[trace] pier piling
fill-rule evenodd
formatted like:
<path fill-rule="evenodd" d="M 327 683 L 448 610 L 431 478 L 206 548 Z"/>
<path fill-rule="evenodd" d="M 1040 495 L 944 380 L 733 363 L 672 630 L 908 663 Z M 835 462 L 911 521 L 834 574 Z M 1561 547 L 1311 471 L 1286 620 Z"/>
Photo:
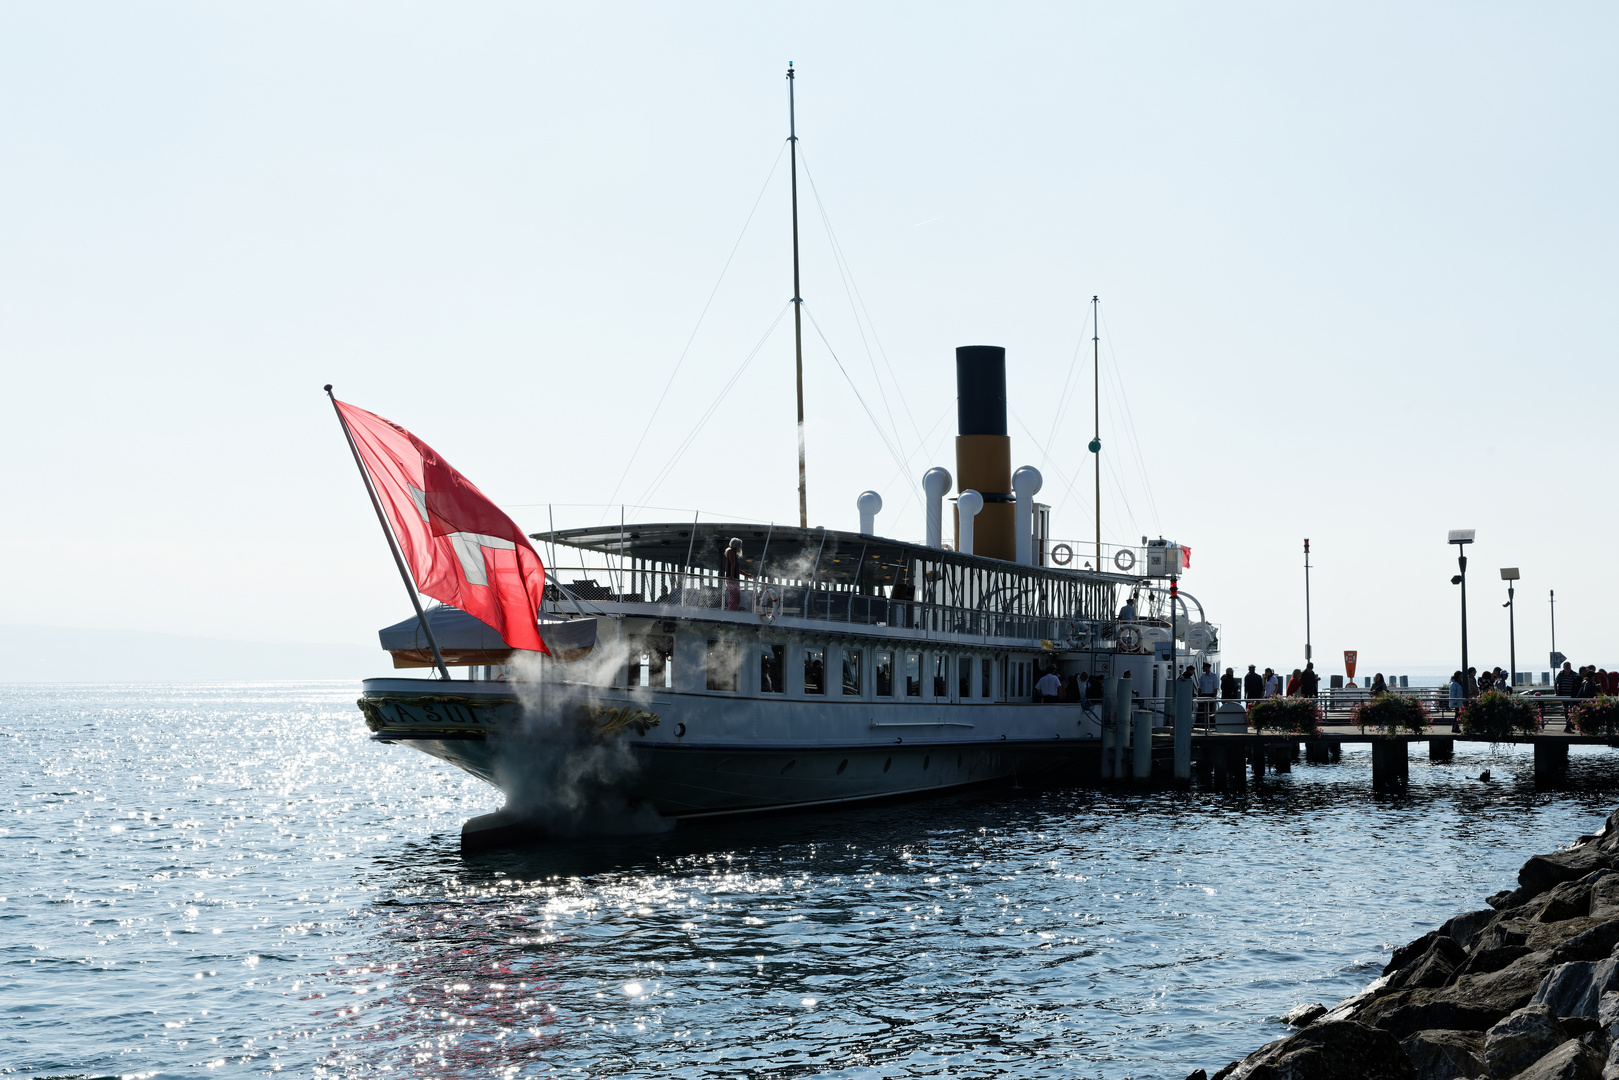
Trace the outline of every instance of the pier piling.
<path fill-rule="evenodd" d="M 1567 742 L 1539 740 L 1534 743 L 1534 772 L 1536 786 L 1557 787 L 1561 786 L 1566 782 L 1568 769 L 1568 746 Z"/>
<path fill-rule="evenodd" d="M 1133 710 L 1132 680 L 1120 678 L 1117 683 L 1114 714 L 1115 718 L 1115 739 L 1113 751 L 1112 779 L 1123 780 L 1128 774 L 1128 759 L 1125 753 L 1130 741 Z"/>
<path fill-rule="evenodd" d="M 1138 782 L 1146 782 L 1151 778 L 1152 724 L 1152 713 L 1145 710 L 1139 710 L 1134 713 L 1132 776 Z"/>
<path fill-rule="evenodd" d="M 1278 773 L 1291 773 L 1292 752 L 1292 746 L 1288 743 L 1272 744 L 1267 746 L 1266 753 L 1271 771 Z"/>
<path fill-rule="evenodd" d="M 1174 681 L 1174 777 L 1176 781 L 1189 781 L 1191 777 L 1192 693 L 1193 684 L 1191 680 L 1182 679 Z"/>
<path fill-rule="evenodd" d="M 1388 791 L 1405 789 L 1409 782 L 1408 742 L 1403 739 L 1378 739 L 1372 743 L 1373 775 L 1373 789 Z"/>
<path fill-rule="evenodd" d="M 1428 743 L 1430 761 L 1451 761 L 1454 755 L 1454 738 L 1449 737 L 1431 736 Z"/>
<path fill-rule="evenodd" d="M 1326 739 L 1315 739 L 1305 742 L 1305 761 L 1312 763 L 1326 763 L 1329 759 L 1329 745 Z"/>

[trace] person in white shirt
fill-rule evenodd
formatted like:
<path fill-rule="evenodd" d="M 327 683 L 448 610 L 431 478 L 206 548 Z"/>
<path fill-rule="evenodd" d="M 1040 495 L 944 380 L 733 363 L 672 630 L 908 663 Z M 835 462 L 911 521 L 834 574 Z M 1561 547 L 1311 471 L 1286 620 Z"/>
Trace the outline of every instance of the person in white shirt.
<path fill-rule="evenodd" d="M 1123 622 L 1132 622 L 1136 621 L 1135 597 L 1132 593 L 1120 610 L 1118 617 L 1118 621 Z"/>
<path fill-rule="evenodd" d="M 1045 675 L 1035 683 L 1036 701 L 1057 701 L 1061 688 L 1061 681 L 1054 670 L 1048 670 Z"/>
<path fill-rule="evenodd" d="M 1266 698 L 1280 696 L 1283 689 L 1282 679 L 1271 669 L 1267 667 L 1263 693 Z"/>

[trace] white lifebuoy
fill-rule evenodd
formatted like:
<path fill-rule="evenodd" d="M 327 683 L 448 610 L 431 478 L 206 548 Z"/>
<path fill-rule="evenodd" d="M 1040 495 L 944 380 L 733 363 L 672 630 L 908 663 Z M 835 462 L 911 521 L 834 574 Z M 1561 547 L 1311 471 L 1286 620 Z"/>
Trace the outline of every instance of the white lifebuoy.
<path fill-rule="evenodd" d="M 1119 570 L 1127 572 L 1132 569 L 1136 562 L 1133 552 L 1127 549 L 1120 549 L 1115 554 L 1113 560 L 1116 566 Z"/>
<path fill-rule="evenodd" d="M 756 596 L 756 609 L 762 620 L 771 621 L 775 618 L 780 605 L 779 597 L 775 589 L 767 587 L 759 590 Z"/>
<path fill-rule="evenodd" d="M 1052 549 L 1051 554 L 1052 559 L 1057 565 L 1064 566 L 1068 565 L 1072 558 L 1072 548 L 1066 543 L 1060 543 Z"/>
<path fill-rule="evenodd" d="M 1121 650 L 1132 652 L 1140 647 L 1142 636 L 1140 630 L 1132 626 L 1120 627 L 1117 633 L 1118 646 Z"/>

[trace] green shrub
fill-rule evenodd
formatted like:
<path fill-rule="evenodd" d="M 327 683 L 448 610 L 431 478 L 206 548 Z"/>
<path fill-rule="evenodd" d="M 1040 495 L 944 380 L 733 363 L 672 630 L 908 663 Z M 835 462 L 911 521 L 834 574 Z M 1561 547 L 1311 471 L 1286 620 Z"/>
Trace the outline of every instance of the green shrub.
<path fill-rule="evenodd" d="M 1500 691 L 1490 690 L 1463 704 L 1457 713 L 1463 732 L 1468 735 L 1485 736 L 1499 740 L 1516 734 L 1529 735 L 1539 731 L 1537 710 L 1525 699 Z"/>
<path fill-rule="evenodd" d="M 1602 695 L 1582 701 L 1569 708 L 1569 719 L 1572 726 L 1582 734 L 1590 736 L 1613 736 L 1619 733 L 1619 698 Z"/>
<path fill-rule="evenodd" d="M 1352 719 L 1364 733 L 1369 727 L 1389 736 L 1404 734 L 1423 734 L 1428 731 L 1431 717 L 1424 705 L 1415 697 L 1394 693 L 1386 693 L 1355 706 L 1352 712 Z"/>
<path fill-rule="evenodd" d="M 1248 720 L 1258 732 L 1269 731 L 1277 733 L 1316 736 L 1321 735 L 1322 713 L 1314 699 L 1303 697 L 1272 697 L 1253 702 L 1247 709 Z"/>

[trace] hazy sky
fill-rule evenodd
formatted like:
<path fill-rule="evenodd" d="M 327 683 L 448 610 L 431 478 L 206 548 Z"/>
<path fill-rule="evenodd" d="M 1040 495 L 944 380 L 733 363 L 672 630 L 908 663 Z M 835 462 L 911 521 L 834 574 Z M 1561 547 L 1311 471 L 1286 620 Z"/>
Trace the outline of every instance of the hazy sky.
<path fill-rule="evenodd" d="M 1519 668 L 1545 669 L 1548 589 L 1558 590 L 1558 645 L 1578 661 L 1616 665 L 1613 449 L 1619 11 L 1608 5 L 888 5 L 10 4 L 0 7 L 0 330 L 11 512 L 0 542 L 15 569 L 0 622 L 158 630 L 230 638 L 363 643 L 409 611 L 321 385 L 418 433 L 530 529 L 598 521 L 608 500 L 678 509 L 629 511 L 632 520 L 704 515 L 797 521 L 790 314 L 742 367 L 791 296 L 784 67 L 797 62 L 805 304 L 844 366 L 805 328 L 811 523 L 853 528 L 861 489 L 884 493 L 883 534 L 921 534 L 914 479 L 931 464 L 953 467 L 954 345 L 1007 347 L 1015 463 L 1042 462 L 1059 537 L 1090 534 L 1090 390 L 1088 299 L 1103 297 L 1105 535 L 1121 541 L 1162 533 L 1195 549 L 1186 585 L 1223 625 L 1226 662 L 1295 666 L 1303 660 L 1302 537 L 1314 541 L 1313 638 L 1325 671 L 1355 647 L 1364 672 L 1455 665 L 1458 612 L 1448 528 L 1476 527 L 1470 588 L 1474 662 L 1506 665 L 1503 565 L 1520 565 Z M 690 348 L 656 419 L 652 411 L 690 339 Z M 1047 447 L 1070 373 L 1078 384 Z M 847 264 L 835 263 L 822 208 Z"/>

